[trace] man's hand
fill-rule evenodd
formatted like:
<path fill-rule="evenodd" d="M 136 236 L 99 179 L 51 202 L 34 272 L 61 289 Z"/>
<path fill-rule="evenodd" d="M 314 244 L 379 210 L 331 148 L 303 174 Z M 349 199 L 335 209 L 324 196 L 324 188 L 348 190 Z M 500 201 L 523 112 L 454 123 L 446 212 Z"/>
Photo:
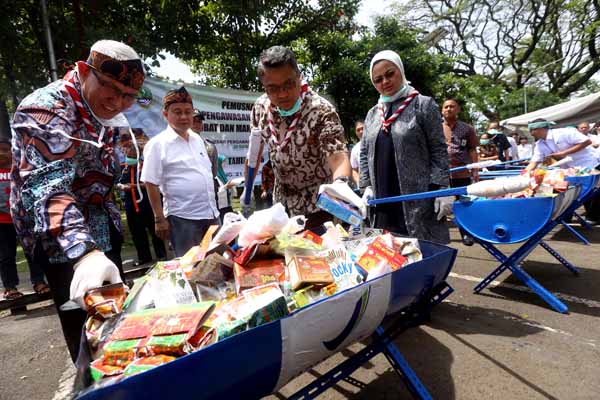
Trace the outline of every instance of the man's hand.
<path fill-rule="evenodd" d="M 155 233 L 158 237 L 164 241 L 168 240 L 170 237 L 170 231 L 169 224 L 166 218 L 164 217 L 157 217 L 159 218 L 155 218 Z"/>
<path fill-rule="evenodd" d="M 118 269 L 114 263 L 101 251 L 97 250 L 92 250 L 75 263 L 74 267 L 74 272 L 70 287 L 70 299 L 78 303 L 82 309 L 86 309 L 83 297 L 88 290 L 103 286 L 104 282 L 115 283 L 122 282 Z"/>
<path fill-rule="evenodd" d="M 445 216 L 451 215 L 453 204 L 456 198 L 453 196 L 446 196 L 444 197 L 439 197 L 435 198 L 434 207 L 434 212 L 437 213 L 437 219 L 440 220 Z"/>
<path fill-rule="evenodd" d="M 116 186 L 117 189 L 121 191 L 127 191 L 131 189 L 131 185 L 129 184 L 124 184 L 118 183 Z"/>
<path fill-rule="evenodd" d="M 262 191 L 261 195 L 261 199 L 265 200 L 265 198 L 266 200 L 268 195 L 267 191 Z"/>

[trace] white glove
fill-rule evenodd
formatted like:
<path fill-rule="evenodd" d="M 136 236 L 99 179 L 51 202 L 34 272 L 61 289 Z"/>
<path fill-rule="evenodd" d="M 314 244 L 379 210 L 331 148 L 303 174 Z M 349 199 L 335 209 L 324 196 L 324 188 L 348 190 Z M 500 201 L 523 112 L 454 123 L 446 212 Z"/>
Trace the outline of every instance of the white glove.
<path fill-rule="evenodd" d="M 448 196 L 444 197 L 439 197 L 435 198 L 434 206 L 434 210 L 437 214 L 437 219 L 440 220 L 445 216 L 451 215 L 452 211 L 452 207 L 455 200 L 455 196 Z"/>
<path fill-rule="evenodd" d="M 117 283 L 122 282 L 117 266 L 111 260 L 106 257 L 104 253 L 98 250 L 93 250 L 81 258 L 74 266 L 74 273 L 70 287 L 70 299 L 78 303 L 82 309 L 86 309 L 83 299 L 86 292 L 91 289 L 103 286 L 104 282 Z"/>
<path fill-rule="evenodd" d="M 371 186 L 368 186 L 364 191 L 362 197 L 363 202 L 368 206 L 368 201 L 374 198 L 374 194 Z"/>
<path fill-rule="evenodd" d="M 337 180 L 330 184 L 324 184 L 319 187 L 319 193 L 326 193 L 331 196 L 342 200 L 353 205 L 358 208 L 363 218 L 365 218 L 367 213 L 366 206 L 361 199 L 350 187 L 345 181 L 341 180 Z"/>

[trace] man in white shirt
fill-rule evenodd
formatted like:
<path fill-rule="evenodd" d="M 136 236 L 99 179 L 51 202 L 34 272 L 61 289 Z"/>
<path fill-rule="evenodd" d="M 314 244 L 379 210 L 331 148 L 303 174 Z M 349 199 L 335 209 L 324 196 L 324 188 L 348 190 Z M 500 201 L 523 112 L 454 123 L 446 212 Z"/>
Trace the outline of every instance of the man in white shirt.
<path fill-rule="evenodd" d="M 359 120 L 355 122 L 355 133 L 359 140 L 354 146 L 351 151 L 350 160 L 352 171 L 352 177 L 358 186 L 359 178 L 359 173 L 360 153 L 361 137 L 362 139 L 364 128 L 364 120 Z"/>
<path fill-rule="evenodd" d="M 509 155 L 512 160 L 518 160 L 518 146 L 517 141 L 514 136 L 514 133 L 510 135 L 507 135 L 507 139 L 510 144 Z"/>
<path fill-rule="evenodd" d="M 519 137 L 518 154 L 518 159 L 522 160 L 525 159 L 529 159 L 533 154 L 533 145 L 529 143 L 528 138 L 524 136 Z"/>
<path fill-rule="evenodd" d="M 163 99 L 163 114 L 168 122 L 168 127 L 148 142 L 144 149 L 145 165 L 140 179 L 146 184 L 148 195 L 155 217 L 155 233 L 163 239 L 170 239 L 177 257 L 181 256 L 193 246 L 199 244 L 208 227 L 213 224 L 218 224 L 219 213 L 216 205 L 211 163 L 204 143 L 198 134 L 191 130 L 193 119 L 193 109 L 192 98 L 183 86 L 179 89 L 169 91 Z"/>
<path fill-rule="evenodd" d="M 527 172 L 536 168 L 538 164 L 549 158 L 559 160 L 568 156 L 574 159 L 562 167 L 586 167 L 593 168 L 598 165 L 598 155 L 589 147 L 591 140 L 574 128 L 549 129 L 556 123 L 542 119 L 536 119 L 528 124 L 529 129 L 532 136 L 537 139 L 534 149 L 533 155 L 529 164 L 526 168 Z"/>

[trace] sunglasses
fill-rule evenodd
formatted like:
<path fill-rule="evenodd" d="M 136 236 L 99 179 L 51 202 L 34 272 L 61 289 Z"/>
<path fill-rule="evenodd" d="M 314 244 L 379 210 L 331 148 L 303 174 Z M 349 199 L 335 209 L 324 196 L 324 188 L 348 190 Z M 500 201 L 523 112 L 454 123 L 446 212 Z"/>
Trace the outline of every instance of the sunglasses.
<path fill-rule="evenodd" d="M 121 97 L 127 104 L 135 102 L 138 98 L 137 93 L 133 94 L 127 93 L 118 88 L 117 86 L 110 82 L 101 78 L 100 74 L 93 68 L 89 68 L 102 88 L 107 89 L 111 91 L 115 97 Z"/>
<path fill-rule="evenodd" d="M 397 71 L 394 69 L 389 69 L 382 75 L 377 76 L 373 79 L 373 83 L 377 85 L 381 84 L 384 80 L 384 79 L 391 80 L 395 75 Z"/>

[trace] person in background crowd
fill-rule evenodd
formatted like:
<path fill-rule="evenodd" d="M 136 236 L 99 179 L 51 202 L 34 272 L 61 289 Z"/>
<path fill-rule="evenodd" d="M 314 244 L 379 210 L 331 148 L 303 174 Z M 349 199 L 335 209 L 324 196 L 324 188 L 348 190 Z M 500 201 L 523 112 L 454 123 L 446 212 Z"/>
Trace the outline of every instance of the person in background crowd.
<path fill-rule="evenodd" d="M 254 104 L 251 114 L 251 130 L 261 130 L 262 137 L 261 147 L 258 154 L 262 154 L 262 146 L 267 145 L 275 179 L 273 194 L 273 201 L 282 203 L 290 216 L 303 215 L 307 218 L 306 228 L 312 230 L 320 230 L 323 223 L 332 219 L 330 214 L 317 208 L 316 202 L 320 186 L 338 180 L 351 183 L 351 170 L 348 153 L 345 144 L 344 130 L 335 108 L 325 99 L 310 89 L 307 84 L 302 82 L 301 76 L 294 53 L 283 46 L 274 46 L 262 52 L 259 58 L 258 75 L 265 92 Z M 242 195 L 242 206 L 247 206 L 244 197 Z"/>
<path fill-rule="evenodd" d="M 361 140 L 363 135 L 364 127 L 364 120 L 359 120 L 355 122 L 355 129 L 356 135 L 359 140 L 354 146 L 351 151 L 350 159 L 350 163 L 352 168 L 352 175 L 354 182 L 358 185 L 360 177 L 359 173 L 360 159 L 360 154 Z"/>
<path fill-rule="evenodd" d="M 507 136 L 507 139 L 510 145 L 509 152 L 509 156 L 511 160 L 518 160 L 518 133 L 514 132 Z"/>
<path fill-rule="evenodd" d="M 522 136 L 519 138 L 518 153 L 518 159 L 529 159 L 533 154 L 533 145 L 529 143 L 528 137 Z"/>
<path fill-rule="evenodd" d="M 209 226 L 218 223 L 219 214 L 216 203 L 215 185 L 212 173 L 212 166 L 204 142 L 199 135 L 191 129 L 193 121 L 193 101 L 185 87 L 168 91 L 163 100 L 163 114 L 169 124 L 166 129 L 152 138 L 146 145 L 144 151 L 145 164 L 141 174 L 141 181 L 145 183 L 154 215 L 156 235 L 164 240 L 170 239 L 176 256 L 181 257 L 192 247 L 199 244 Z"/>
<path fill-rule="evenodd" d="M 116 188 L 124 193 L 124 203 L 127 221 L 132 240 L 136 249 L 138 260 L 134 265 L 139 266 L 153 261 L 149 246 L 148 233 L 151 237 L 155 254 L 158 260 L 165 260 L 167 256 L 164 242 L 155 234 L 152 210 L 144 184 L 139 182 L 138 166 L 143 169 L 143 158 L 138 160 L 136 151 L 132 141 L 127 135 L 120 140 L 119 146 L 125 157 L 125 161 L 122 165 L 122 173 L 120 182 Z M 139 151 L 141 156 L 148 138 L 141 128 L 132 129 L 135 136 Z"/>
<path fill-rule="evenodd" d="M 223 165 L 226 159 L 225 155 L 219 155 L 217 162 L 217 178 L 216 178 L 218 185 L 217 200 L 220 217 L 221 222 L 223 222 L 224 215 L 229 212 L 234 212 L 231 204 L 232 191 L 231 189 L 236 186 L 228 178 L 224 170 Z"/>
<path fill-rule="evenodd" d="M 590 147 L 595 148 L 600 157 L 600 138 L 597 133 L 599 127 L 597 123 L 594 129 L 590 129 L 590 124 L 586 121 L 578 123 L 577 130 L 588 137 L 591 141 Z"/>
<path fill-rule="evenodd" d="M 25 252 L 41 265 L 48 280 L 71 357 L 74 362 L 78 354 L 82 328 L 88 313 L 80 309 L 64 311 L 59 308 L 71 298 L 84 308 L 82 297 L 87 290 L 102 286 L 105 281 L 116 283 L 122 281 L 120 252 L 122 241 L 120 212 L 112 201 L 112 190 L 120 175 L 120 167 L 114 155 L 112 126 L 122 126 L 121 112 L 133 105 L 145 78 L 144 67 L 138 55 L 131 47 L 117 41 L 103 40 L 92 45 L 87 62 L 80 61 L 64 78 L 35 91 L 24 99 L 15 112 L 13 122 L 13 160 L 11 176 L 11 212 L 17 233 Z"/>
<path fill-rule="evenodd" d="M 266 160 L 268 161 L 263 165 L 262 169 L 261 178 L 261 199 L 266 202 L 268 208 L 272 207 L 273 203 L 273 192 L 275 181 L 272 165 L 270 160 Z"/>
<path fill-rule="evenodd" d="M 360 164 L 360 187 L 365 189 L 363 196 L 366 200 L 371 197 L 380 198 L 447 188 L 449 184 L 448 155 L 439 108 L 432 98 L 421 95 L 411 86 L 404 75 L 404 68 L 399 55 L 390 49 L 375 54 L 370 65 L 370 79 L 380 95 L 379 102 L 369 111 L 365 120 L 365 132 L 361 141 Z M 455 198 L 451 196 L 439 198 L 378 205 L 371 221 L 374 227 L 386 229 L 399 234 L 444 243 L 449 243 L 449 231 L 444 217 L 450 213 Z"/>
<path fill-rule="evenodd" d="M 498 160 L 498 155 L 497 148 L 493 142 L 492 143 L 491 137 L 488 133 L 484 133 L 479 139 L 478 156 L 479 161 Z"/>
<path fill-rule="evenodd" d="M 203 141 L 206 148 L 207 153 L 211 163 L 213 178 L 217 180 L 218 162 L 218 158 L 219 156 L 218 151 L 214 143 L 203 136 L 203 128 L 204 114 L 200 111 L 198 109 L 194 109 L 193 114 L 193 119 L 192 130 L 197 134 L 198 134 Z M 218 185 L 215 185 L 215 191 L 219 190 L 218 189 Z"/>
<path fill-rule="evenodd" d="M 510 160 L 510 151 L 511 145 L 509 141 L 504 133 L 504 128 L 498 122 L 494 121 L 489 124 L 487 132 L 490 136 L 491 142 L 496 146 L 498 159 L 502 162 Z"/>
<path fill-rule="evenodd" d="M 470 125 L 457 119 L 461 110 L 460 105 L 456 99 L 448 99 L 442 104 L 443 129 L 446 142 L 448 147 L 449 163 L 450 168 L 460 167 L 471 163 L 478 162 L 477 146 L 478 140 L 474 128 Z M 478 169 L 455 171 L 450 176 L 450 187 L 457 187 L 468 186 L 473 181 L 477 182 L 479 180 L 478 173 Z M 464 245 L 471 246 L 474 244 L 473 238 L 460 228 L 461 238 Z"/>
<path fill-rule="evenodd" d="M 17 236 L 10 213 L 10 170 L 12 161 L 11 152 L 11 146 L 8 139 L 0 139 L 0 275 L 4 289 L 3 298 L 6 300 L 14 300 L 24 295 L 16 288 L 19 284 L 19 278 L 17 270 L 16 258 L 17 244 Z M 41 266 L 35 263 L 26 254 L 30 275 L 30 279 L 34 292 L 41 295 L 49 293 L 50 289 L 46 283 L 44 278 L 44 274 Z"/>

